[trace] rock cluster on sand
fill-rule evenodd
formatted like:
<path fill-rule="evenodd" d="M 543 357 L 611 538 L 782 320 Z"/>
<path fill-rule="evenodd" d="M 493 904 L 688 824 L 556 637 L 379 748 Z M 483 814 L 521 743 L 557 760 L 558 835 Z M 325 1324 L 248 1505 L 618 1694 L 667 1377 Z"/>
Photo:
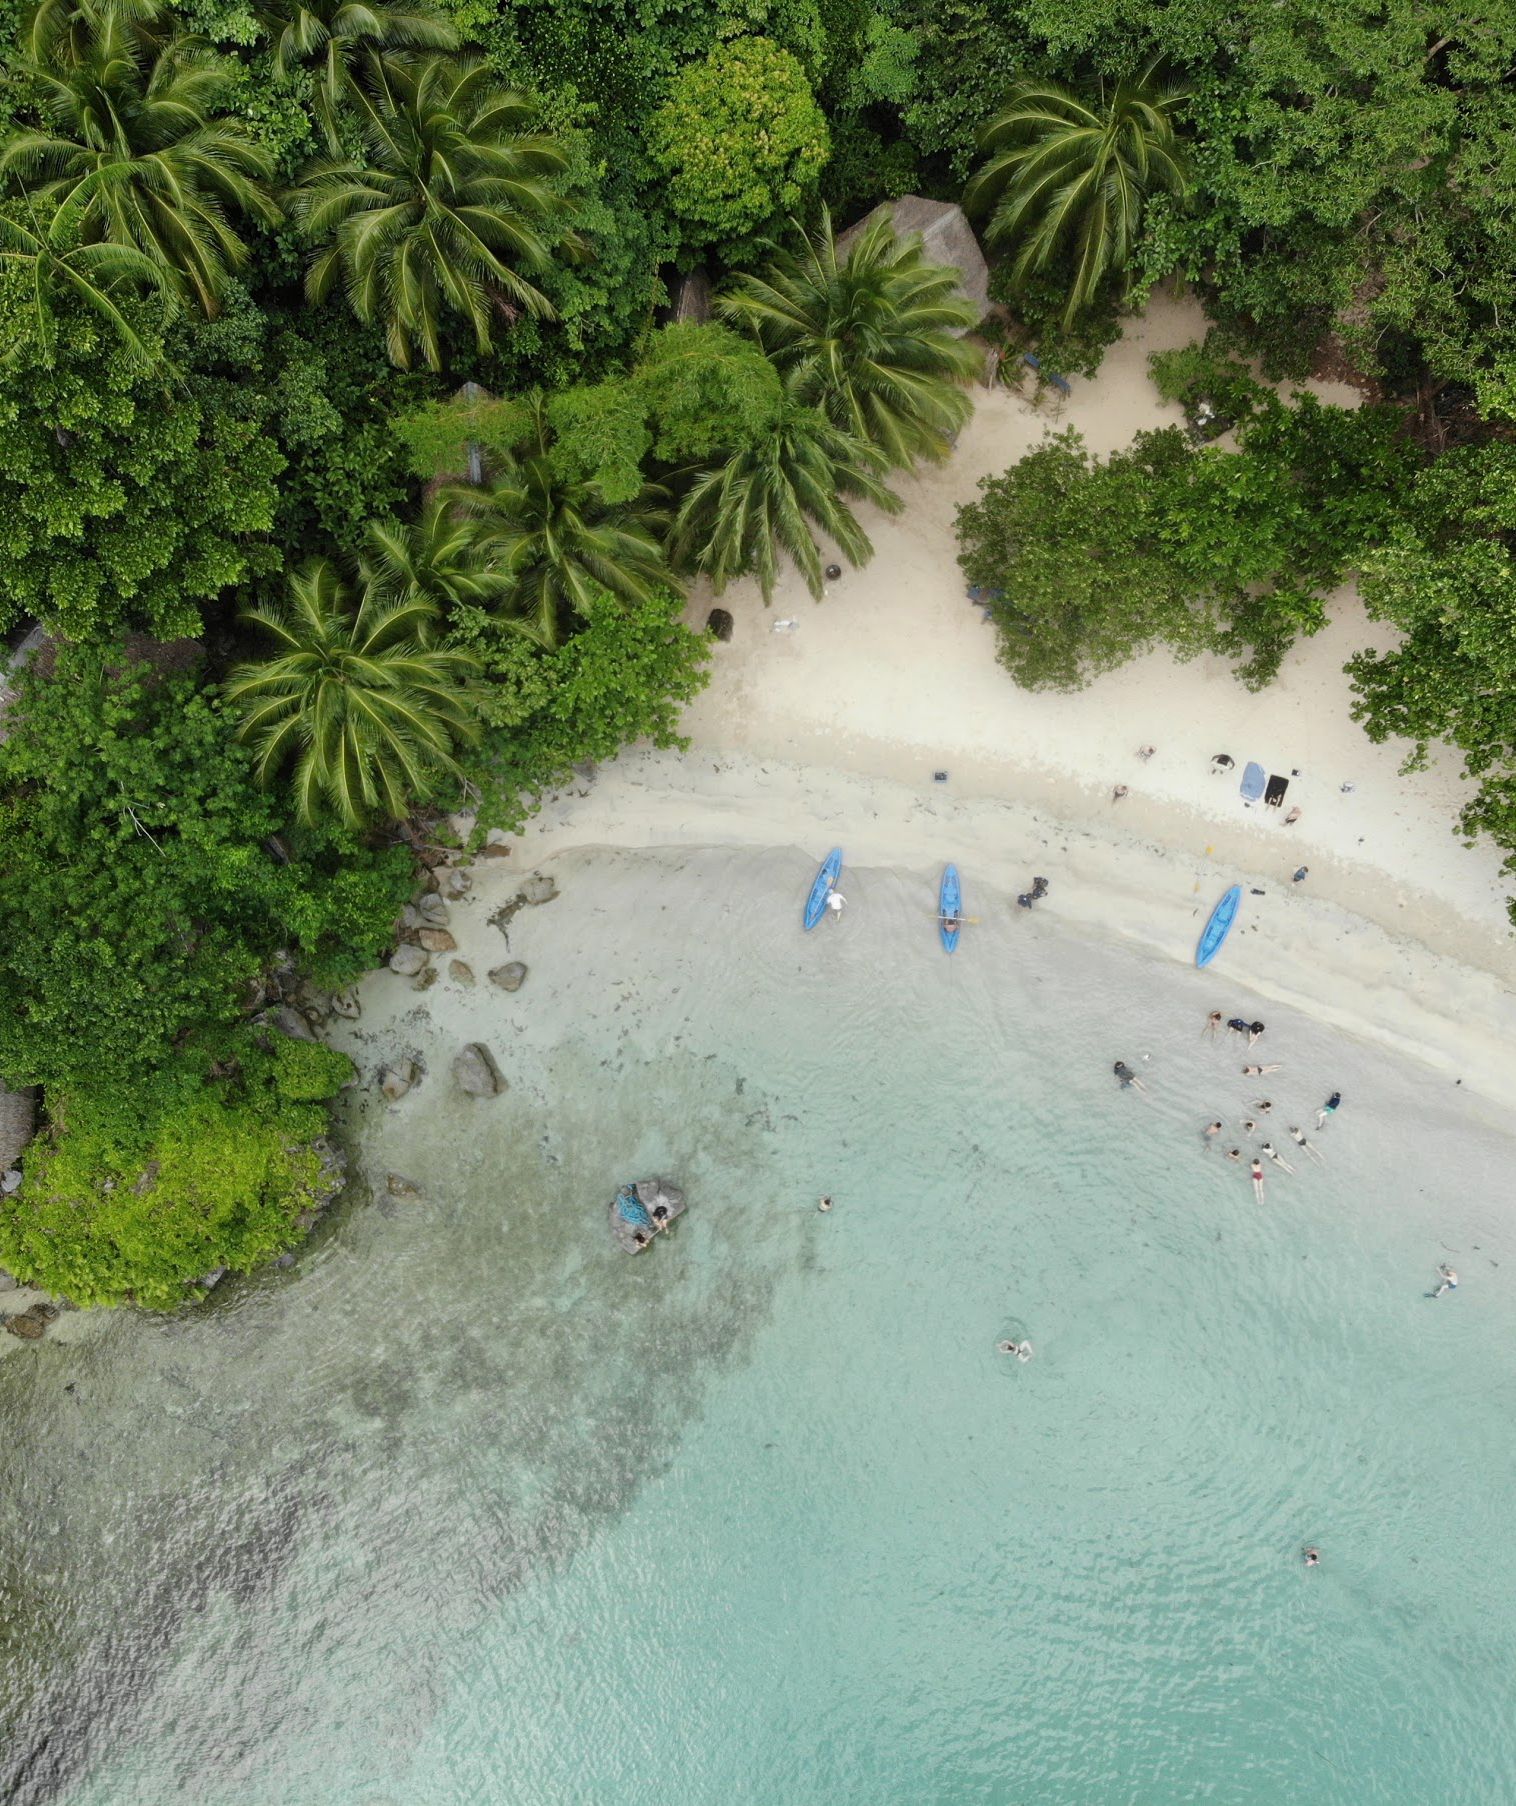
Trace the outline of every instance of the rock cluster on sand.
<path fill-rule="evenodd" d="M 479 1042 L 467 1043 L 452 1062 L 453 1077 L 459 1088 L 467 1095 L 478 1097 L 492 1097 L 507 1089 L 507 1081 L 501 1073 L 488 1046 Z"/>

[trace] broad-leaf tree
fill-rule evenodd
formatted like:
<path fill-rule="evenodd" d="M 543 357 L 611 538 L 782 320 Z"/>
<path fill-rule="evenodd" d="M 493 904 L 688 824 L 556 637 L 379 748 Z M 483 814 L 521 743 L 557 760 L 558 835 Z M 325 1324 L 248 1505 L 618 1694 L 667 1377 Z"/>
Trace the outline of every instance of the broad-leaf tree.
<path fill-rule="evenodd" d="M 1133 258 L 1149 197 L 1160 192 L 1182 196 L 1189 182 L 1187 158 L 1175 122 L 1185 91 L 1162 81 L 1156 62 L 1088 100 L 1054 79 L 1025 79 L 1014 84 L 1008 102 L 983 131 L 980 147 L 991 155 L 967 187 L 964 206 L 973 214 L 988 213 L 987 239 L 1012 251 L 1011 281 L 1018 286 L 1055 265 L 1068 264 L 1065 326 L 1092 303 L 1108 278 L 1125 273 Z"/>
<path fill-rule="evenodd" d="M 480 552 L 506 581 L 500 598 L 501 613 L 546 647 L 555 646 L 575 616 L 586 616 L 591 599 L 603 591 L 625 603 L 640 603 L 672 584 L 660 537 L 667 525 L 666 499 L 660 487 L 648 483 L 630 500 L 610 503 L 594 479 L 583 474 L 579 460 L 556 457 L 547 399 L 537 391 L 522 401 L 520 433 L 494 480 L 482 488 L 458 485 L 443 491 L 448 501 L 475 530 Z"/>
<path fill-rule="evenodd" d="M 893 514 L 902 504 L 885 484 L 886 459 L 877 448 L 835 425 L 816 409 L 792 403 L 771 428 L 694 479 L 678 512 L 669 544 L 677 565 L 709 576 L 718 593 L 736 576 L 755 574 L 767 603 L 780 578 L 781 554 L 788 554 L 816 599 L 822 595 L 824 558 L 816 534 L 825 534 L 855 566 L 872 557 L 872 544 L 849 503 L 861 499 Z"/>
<path fill-rule="evenodd" d="M 144 42 L 128 8 L 83 12 L 66 60 L 33 62 L 23 67 L 32 116 L 0 146 L 0 180 L 29 192 L 41 209 L 62 211 L 68 232 L 83 244 L 103 242 L 134 249 L 159 267 L 182 295 L 209 317 L 218 311 L 230 273 L 244 264 L 248 249 L 230 221 L 239 212 L 270 224 L 279 214 L 267 191 L 271 164 L 242 121 L 217 114 L 229 77 L 224 61 L 189 38 Z"/>
<path fill-rule="evenodd" d="M 1412 768 L 1424 763 L 1431 742 L 1442 739 L 1455 746 L 1480 788 L 1459 819 L 1465 834 L 1488 833 L 1507 853 L 1506 870 L 1516 872 L 1516 556 L 1516 450 L 1505 443 L 1452 451 L 1419 476 L 1406 500 L 1404 517 L 1385 544 L 1366 558 L 1361 590 L 1369 614 L 1391 623 L 1403 637 L 1391 651 L 1360 653 L 1349 665 L 1357 697 L 1354 711 L 1375 741 L 1398 735 L 1413 743 Z"/>
<path fill-rule="evenodd" d="M 485 65 L 439 55 L 408 65 L 386 59 L 379 88 L 359 98 L 363 158 L 317 160 L 303 175 L 293 205 L 315 254 L 307 276 L 307 292 L 313 300 L 324 300 L 340 281 L 357 318 L 382 325 L 391 361 L 408 369 L 418 353 L 432 370 L 443 367 L 443 315 L 452 311 L 468 321 L 480 351 L 489 350 L 494 324 L 526 314 L 549 319 L 554 309 L 531 278 L 547 268 L 555 249 L 577 246 L 564 221 L 570 205 L 551 180 L 568 166 L 564 146 L 553 135 L 532 130 L 533 108 L 524 95 L 500 88 Z"/>
<path fill-rule="evenodd" d="M 396 601 L 369 590 L 355 596 L 330 561 L 312 560 L 291 578 L 287 605 L 249 611 L 244 619 L 273 638 L 279 650 L 263 662 L 239 666 L 228 687 L 229 702 L 242 716 L 239 737 L 253 747 L 258 780 L 270 784 L 290 766 L 297 817 L 308 824 L 331 814 L 349 827 L 403 819 L 414 805 L 432 798 L 442 780 L 458 773 L 454 750 L 479 734 L 472 693 L 473 660 L 466 654 L 433 641 L 437 611 L 420 597 Z"/>
<path fill-rule="evenodd" d="M 362 74 L 379 77 L 379 56 L 455 49 L 459 40 L 453 26 L 423 5 L 410 5 L 401 0 L 266 0 L 255 16 L 273 45 L 274 68 L 282 75 L 300 67 L 311 70 L 313 109 L 332 153 L 340 150 L 340 118 Z"/>
<path fill-rule="evenodd" d="M 963 384 L 975 373 L 980 359 L 960 336 L 978 323 L 979 310 L 959 294 L 957 271 L 928 262 L 917 238 L 898 236 L 887 216 L 873 220 L 841 257 L 829 214 L 824 210 L 817 230 L 800 232 L 800 249 L 777 253 L 764 275 L 742 274 L 719 306 L 724 319 L 753 333 L 781 373 L 793 400 L 819 407 L 837 425 L 878 447 L 893 467 L 909 467 L 919 458 L 940 459 L 973 409 Z"/>

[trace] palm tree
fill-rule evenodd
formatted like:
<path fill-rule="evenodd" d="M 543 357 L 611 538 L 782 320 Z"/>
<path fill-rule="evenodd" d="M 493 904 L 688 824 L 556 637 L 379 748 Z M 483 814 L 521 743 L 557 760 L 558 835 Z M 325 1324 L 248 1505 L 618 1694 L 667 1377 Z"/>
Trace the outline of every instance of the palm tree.
<path fill-rule="evenodd" d="M 26 53 L 33 63 L 53 67 L 73 67 L 86 60 L 100 27 L 109 20 L 126 26 L 136 43 L 149 48 L 166 37 L 163 0 L 38 0 L 26 21 Z"/>
<path fill-rule="evenodd" d="M 476 533 L 478 548 L 504 580 L 500 603 L 515 625 L 545 646 L 557 645 L 566 618 L 585 613 L 596 591 L 603 590 L 626 603 L 642 602 L 658 590 L 675 586 L 660 540 L 668 524 L 664 490 L 648 484 L 630 501 L 609 504 L 595 481 L 568 472 L 555 460 L 544 394 L 536 391 L 523 398 L 524 434 L 500 475 L 486 489 L 456 484 L 442 494 Z"/>
<path fill-rule="evenodd" d="M 818 410 L 792 404 L 765 436 L 694 480 L 675 519 L 670 548 L 677 563 L 709 575 L 718 594 L 732 577 L 751 571 L 757 575 L 767 604 L 778 580 L 778 550 L 787 551 L 802 573 L 812 596 L 820 600 L 823 584 L 822 559 L 814 529 L 825 533 L 856 566 L 872 557 L 872 544 L 843 497 L 867 500 L 891 514 L 902 505 L 881 479 L 887 464 L 882 452 L 827 420 Z"/>
<path fill-rule="evenodd" d="M 258 781 L 268 784 L 291 758 L 298 818 L 309 825 L 330 807 L 348 827 L 362 827 L 377 818 L 401 821 L 414 803 L 430 797 L 444 776 L 460 776 L 453 749 L 478 737 L 469 655 L 432 642 L 435 609 L 418 598 L 394 602 L 369 589 L 356 599 L 331 562 L 316 558 L 291 578 L 288 605 L 252 611 L 243 618 L 271 634 L 281 649 L 265 662 L 238 667 L 227 690 L 229 701 L 243 715 L 238 737 L 254 746 Z"/>
<path fill-rule="evenodd" d="M 65 295 L 83 304 L 111 329 L 132 360 L 143 368 L 167 368 L 160 346 L 148 345 L 119 304 L 123 296 L 154 294 L 164 305 L 165 313 L 176 305 L 172 283 L 163 269 L 135 247 L 108 243 L 78 244 L 74 211 L 66 207 L 56 209 L 44 224 L 28 203 L 25 219 L 0 210 L 0 263 L 25 273 L 36 321 L 36 337 L 46 364 L 51 365 L 57 338 L 56 303 Z"/>
<path fill-rule="evenodd" d="M 723 318 L 752 332 L 779 369 L 794 400 L 821 408 L 835 424 L 880 448 L 892 466 L 909 467 L 920 457 L 941 458 L 972 410 L 962 384 L 974 375 L 980 360 L 960 336 L 978 323 L 979 309 L 957 294 L 958 272 L 926 261 L 918 238 L 899 238 L 887 216 L 869 223 L 842 259 L 826 210 L 815 233 L 801 231 L 802 250 L 779 252 L 765 275 L 744 275 L 718 305 Z"/>
<path fill-rule="evenodd" d="M 1092 105 L 1053 80 L 1029 79 L 1016 84 L 1006 107 L 981 134 L 980 146 L 995 153 L 968 185 L 964 205 L 972 214 L 992 206 L 986 238 L 1018 241 L 1011 279 L 1020 286 L 1066 251 L 1072 253 L 1074 269 L 1063 317 L 1066 326 L 1092 301 L 1106 276 L 1126 266 L 1139 233 L 1146 200 L 1156 190 L 1182 195 L 1189 183 L 1188 165 L 1173 117 L 1186 95 L 1179 87 L 1161 84 L 1156 61 Z"/>
<path fill-rule="evenodd" d="M 273 42 L 275 71 L 282 76 L 297 68 L 309 68 L 313 76 L 313 104 L 331 152 L 339 151 L 339 117 L 342 102 L 355 85 L 355 63 L 378 75 L 379 57 L 417 51 L 444 51 L 457 48 L 458 34 L 447 21 L 421 5 L 407 5 L 404 0 L 272 0 L 257 10 L 258 23 Z"/>
<path fill-rule="evenodd" d="M 69 39 L 71 61 L 29 63 L 23 69 L 43 124 L 13 132 L 0 151 L 0 179 L 29 191 L 40 205 L 65 210 L 81 244 L 108 244 L 135 249 L 165 272 L 179 293 L 192 298 L 208 316 L 216 313 L 229 271 L 245 261 L 246 247 L 226 219 L 228 209 L 244 211 L 270 224 L 279 216 L 264 187 L 272 166 L 240 121 L 212 116 L 227 77 L 222 61 L 190 40 L 147 42 L 136 31 L 137 11 L 117 6 L 80 14 L 79 31 Z"/>
<path fill-rule="evenodd" d="M 391 521 L 370 521 L 359 563 L 359 579 L 367 592 L 386 602 L 424 602 L 441 614 L 459 605 L 491 606 L 507 594 L 512 579 L 490 562 L 482 549 L 477 524 L 461 516 L 446 496 L 436 495 L 427 501 L 420 520 L 406 527 Z"/>
<path fill-rule="evenodd" d="M 554 246 L 578 244 L 560 222 L 568 204 L 546 179 L 566 168 L 566 153 L 557 138 L 528 130 L 533 111 L 525 96 L 495 87 L 485 66 L 450 57 L 432 57 L 408 67 L 386 59 L 378 92 L 358 94 L 366 160 L 320 159 L 304 173 L 295 203 L 307 237 L 319 249 L 306 278 L 310 298 L 323 300 L 341 275 L 353 310 L 362 321 L 383 321 L 391 361 L 408 369 L 417 346 L 431 369 L 441 369 L 440 317 L 445 306 L 468 317 L 481 351 L 489 348 L 492 315 L 553 317 L 551 304 L 524 274 L 546 268 Z"/>

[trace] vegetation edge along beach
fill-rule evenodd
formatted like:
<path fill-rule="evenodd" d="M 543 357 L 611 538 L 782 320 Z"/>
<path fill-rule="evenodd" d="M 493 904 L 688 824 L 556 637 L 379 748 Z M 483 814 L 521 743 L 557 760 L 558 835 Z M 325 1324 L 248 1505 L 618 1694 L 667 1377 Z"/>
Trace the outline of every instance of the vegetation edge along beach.
<path fill-rule="evenodd" d="M 1064 13 L 887 3 L 711 9 L 627 22 L 601 5 L 406 8 L 53 0 L 9 12 L 0 189 L 0 627 L 10 648 L 0 743 L 1 892 L 12 931 L 0 953 L 0 1266 L 57 1301 L 169 1309 L 289 1251 L 341 1183 L 326 1111 L 354 1068 L 317 1037 L 396 945 L 447 952 L 421 905 L 453 853 L 498 854 L 546 789 L 639 741 L 671 752 L 725 690 L 700 691 L 743 594 L 791 607 L 855 576 L 934 484 L 954 483 L 956 583 L 982 604 L 1004 691 L 1100 713 L 1080 692 L 1156 654 L 1231 673 L 1240 710 L 1361 600 L 1378 633 L 1352 648 L 1342 708 L 1408 767 L 1461 761 L 1444 857 L 1476 841 L 1516 858 L 1516 591 L 1511 554 L 1516 358 L 1507 295 L 1516 259 L 1504 141 L 1513 104 L 1498 34 L 1428 27 L 1406 6 L 1361 22 L 1259 5 L 1208 22 L 1143 6 Z M 1067 401 L 1143 311 L 1183 290 L 1205 310 L 1188 339 L 1156 349 L 1150 375 L 1171 414 L 1111 444 Z M 976 395 L 1037 425 L 1017 459 L 963 478 Z M 46 1328 L 47 1303 L 7 1314 L 17 1336 Z"/>

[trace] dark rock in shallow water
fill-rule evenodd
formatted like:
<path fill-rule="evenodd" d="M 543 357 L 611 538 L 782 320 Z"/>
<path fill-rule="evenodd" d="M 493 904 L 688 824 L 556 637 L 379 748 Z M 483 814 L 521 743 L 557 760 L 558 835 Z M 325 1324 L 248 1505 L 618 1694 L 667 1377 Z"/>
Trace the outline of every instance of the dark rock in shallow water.
<path fill-rule="evenodd" d="M 501 1073 L 488 1047 L 484 1043 L 474 1042 L 466 1045 L 454 1059 L 452 1069 L 455 1081 L 465 1094 L 477 1097 L 489 1097 L 497 1095 L 507 1088 L 507 1082 Z"/>
<path fill-rule="evenodd" d="M 397 1102 L 404 1097 L 416 1081 L 418 1075 L 415 1063 L 408 1058 L 403 1057 L 380 1068 L 378 1076 L 379 1089 L 388 1101 Z"/>
<path fill-rule="evenodd" d="M 491 969 L 488 974 L 489 981 L 508 993 L 520 990 L 529 969 L 522 961 L 512 961 Z"/>
<path fill-rule="evenodd" d="M 33 1305 L 26 1311 L 6 1320 L 3 1327 L 11 1334 L 21 1339 L 41 1339 L 47 1328 L 60 1314 L 59 1306 L 46 1302 L 40 1302 Z"/>
<path fill-rule="evenodd" d="M 423 1189 L 417 1182 L 402 1174 L 395 1172 L 388 1172 L 386 1179 L 386 1189 L 392 1197 L 404 1199 L 419 1199 L 424 1195 Z"/>

